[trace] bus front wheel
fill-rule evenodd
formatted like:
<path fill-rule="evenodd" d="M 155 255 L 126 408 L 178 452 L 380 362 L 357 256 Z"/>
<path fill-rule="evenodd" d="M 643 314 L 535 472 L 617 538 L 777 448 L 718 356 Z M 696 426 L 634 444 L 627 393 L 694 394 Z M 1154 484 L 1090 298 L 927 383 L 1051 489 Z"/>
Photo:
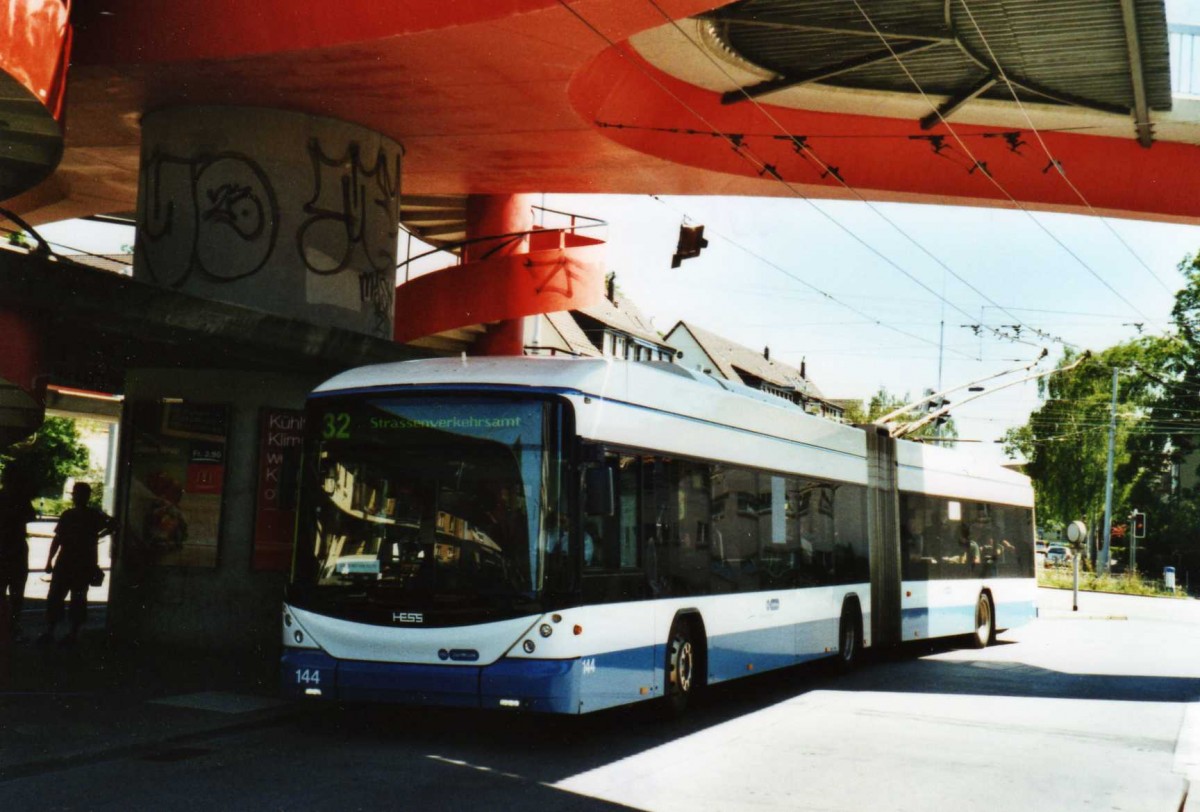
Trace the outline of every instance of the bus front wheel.
<path fill-rule="evenodd" d="M 677 619 L 672 625 L 666 649 L 666 660 L 664 697 L 668 714 L 673 717 L 681 716 L 698 687 L 698 674 L 697 670 L 698 652 L 691 624 L 686 621 Z"/>

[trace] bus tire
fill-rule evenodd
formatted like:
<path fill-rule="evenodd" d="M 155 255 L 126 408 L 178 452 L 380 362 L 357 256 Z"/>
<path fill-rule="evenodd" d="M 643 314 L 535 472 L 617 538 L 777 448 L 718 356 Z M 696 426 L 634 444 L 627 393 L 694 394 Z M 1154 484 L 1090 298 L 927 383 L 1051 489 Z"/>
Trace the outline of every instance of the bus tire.
<path fill-rule="evenodd" d="M 987 647 L 995 638 L 995 616 L 990 596 L 985 592 L 980 592 L 975 611 L 975 623 L 972 635 L 972 641 L 974 648 L 981 649 Z"/>
<path fill-rule="evenodd" d="M 700 660 L 700 653 L 693 625 L 686 618 L 676 618 L 673 623 L 667 640 L 664 679 L 664 702 L 666 714 L 669 718 L 677 718 L 683 714 L 699 686 L 700 674 L 698 667 Z"/>
<path fill-rule="evenodd" d="M 863 636 L 861 610 L 856 601 L 848 599 L 844 603 L 839 626 L 837 663 L 840 670 L 849 671 L 853 669 L 862 661 Z"/>

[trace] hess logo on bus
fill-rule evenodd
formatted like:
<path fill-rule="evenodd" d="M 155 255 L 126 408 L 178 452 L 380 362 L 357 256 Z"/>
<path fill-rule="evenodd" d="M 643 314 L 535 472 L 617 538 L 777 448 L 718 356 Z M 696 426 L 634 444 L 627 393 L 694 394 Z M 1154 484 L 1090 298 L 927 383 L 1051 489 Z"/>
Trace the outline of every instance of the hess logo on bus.
<path fill-rule="evenodd" d="M 415 612 L 392 612 L 392 619 L 394 623 L 410 623 L 419 624 L 424 622 L 423 613 Z"/>

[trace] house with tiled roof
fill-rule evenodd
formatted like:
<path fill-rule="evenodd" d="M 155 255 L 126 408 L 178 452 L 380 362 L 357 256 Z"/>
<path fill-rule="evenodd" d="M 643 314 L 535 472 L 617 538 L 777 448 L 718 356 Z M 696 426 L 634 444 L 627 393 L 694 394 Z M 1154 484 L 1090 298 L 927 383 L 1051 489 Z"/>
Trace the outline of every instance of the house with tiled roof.
<path fill-rule="evenodd" d="M 761 353 L 690 323 L 680 321 L 666 335 L 664 341 L 679 353 L 678 362 L 692 368 L 698 368 L 709 374 L 740 383 L 798 404 L 810 412 L 834 419 L 842 419 L 845 408 L 826 397 L 807 376 L 806 364 L 802 362 L 799 369 L 771 358 L 768 349 Z"/>
<path fill-rule="evenodd" d="M 535 328 L 536 337 L 529 349 L 535 354 L 568 354 L 587 357 L 612 357 L 638 361 L 672 361 L 676 352 L 656 331 L 650 319 L 610 281 L 606 297 L 595 305 L 573 311 L 544 314 Z"/>

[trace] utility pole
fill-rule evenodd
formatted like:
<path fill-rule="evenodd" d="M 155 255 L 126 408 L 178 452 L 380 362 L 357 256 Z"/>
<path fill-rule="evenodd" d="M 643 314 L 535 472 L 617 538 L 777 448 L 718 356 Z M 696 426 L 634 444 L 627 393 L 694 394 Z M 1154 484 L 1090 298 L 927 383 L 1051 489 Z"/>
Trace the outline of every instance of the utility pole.
<path fill-rule="evenodd" d="M 1118 379 L 1118 370 L 1114 367 L 1112 375 L 1112 391 L 1110 409 L 1110 420 L 1108 442 L 1105 495 L 1103 555 L 1098 571 L 1106 572 L 1110 569 L 1111 563 L 1112 498 L 1114 481 L 1114 459 L 1116 424 L 1116 414 Z"/>

